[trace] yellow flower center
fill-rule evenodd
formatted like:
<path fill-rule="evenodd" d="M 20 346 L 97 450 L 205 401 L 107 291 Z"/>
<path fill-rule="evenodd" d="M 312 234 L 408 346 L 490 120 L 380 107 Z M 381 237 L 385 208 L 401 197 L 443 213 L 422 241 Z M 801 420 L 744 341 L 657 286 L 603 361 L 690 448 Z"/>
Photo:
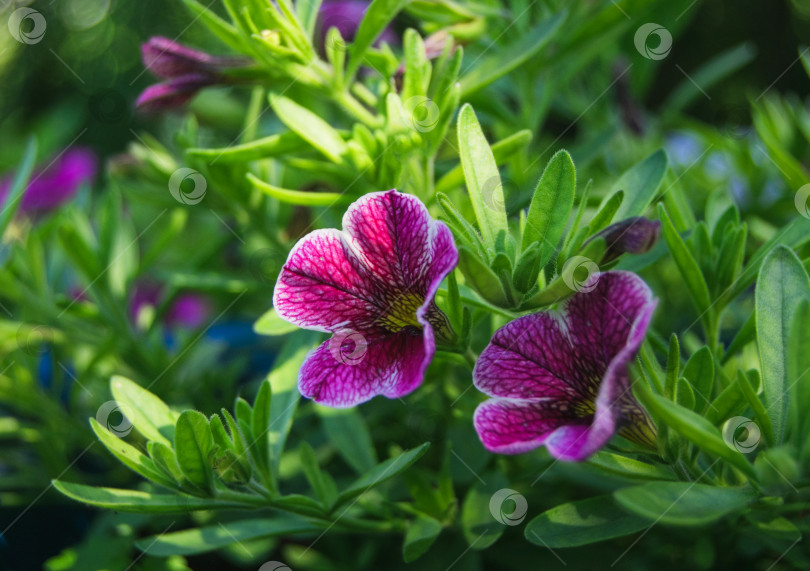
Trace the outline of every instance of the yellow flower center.
<path fill-rule="evenodd" d="M 420 306 L 424 303 L 424 299 L 416 293 L 405 292 L 396 296 L 392 301 L 387 313 L 380 320 L 380 324 L 388 330 L 392 332 L 397 332 L 408 326 L 422 327 L 417 319 L 416 312 Z"/>

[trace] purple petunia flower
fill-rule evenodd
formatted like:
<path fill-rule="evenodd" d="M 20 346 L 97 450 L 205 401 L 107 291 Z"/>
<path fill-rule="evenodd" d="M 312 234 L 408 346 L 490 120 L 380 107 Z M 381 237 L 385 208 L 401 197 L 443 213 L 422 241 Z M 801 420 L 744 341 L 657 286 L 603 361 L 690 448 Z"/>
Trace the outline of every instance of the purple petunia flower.
<path fill-rule="evenodd" d="M 153 37 L 142 45 L 142 59 L 144 66 L 156 76 L 167 81 L 150 86 L 137 98 L 136 106 L 145 112 L 155 112 L 177 108 L 188 102 L 201 89 L 222 83 L 227 79 L 223 72 L 229 69 L 250 65 L 250 60 L 242 57 L 215 56 L 182 45 L 165 37 Z"/>
<path fill-rule="evenodd" d="M 186 293 L 177 295 L 165 313 L 164 322 L 167 326 L 190 329 L 194 329 L 202 325 L 210 315 L 210 307 L 204 298 L 194 294 Z M 162 287 L 152 283 L 142 283 L 135 288 L 129 309 L 132 320 L 137 323 L 141 312 L 147 307 L 157 307 L 161 302 L 164 296 Z"/>
<path fill-rule="evenodd" d="M 72 199 L 83 184 L 92 182 L 97 172 L 97 159 L 93 152 L 84 148 L 75 148 L 63 152 L 50 162 L 46 167 L 37 169 L 33 174 L 27 188 L 24 192 L 19 210 L 23 213 L 28 214 L 51 211 Z M 13 177 L 8 177 L 0 181 L 0 201 L 4 206 L 11 187 Z"/>
<path fill-rule="evenodd" d="M 546 311 L 518 318 L 497 331 L 475 365 L 473 376 L 476 388 L 494 398 L 479 405 L 474 416 L 474 424 L 482 442 L 489 451 L 504 453 L 520 453 L 545 445 L 551 455 L 561 460 L 582 461 L 600 449 L 616 432 L 637 443 L 654 446 L 653 428 L 647 414 L 632 395 L 627 367 L 641 345 L 656 303 L 647 285 L 636 274 L 620 271 L 592 275 L 583 291 L 570 297 L 558 312 Z"/>
<path fill-rule="evenodd" d="M 295 245 L 283 267 L 274 291 L 274 307 L 280 317 L 303 328 L 332 333 L 333 337 L 309 354 L 299 373 L 299 390 L 305 396 L 329 407 L 350 407 L 378 395 L 395 398 L 411 392 L 419 386 L 435 350 L 435 338 L 450 339 L 452 332 L 446 317 L 435 304 L 434 297 L 441 281 L 456 266 L 458 255 L 451 232 L 444 223 L 432 220 L 424 205 L 415 197 L 392 190 L 366 195 L 351 205 L 343 217 L 343 231 L 333 229 L 313 231 Z"/>

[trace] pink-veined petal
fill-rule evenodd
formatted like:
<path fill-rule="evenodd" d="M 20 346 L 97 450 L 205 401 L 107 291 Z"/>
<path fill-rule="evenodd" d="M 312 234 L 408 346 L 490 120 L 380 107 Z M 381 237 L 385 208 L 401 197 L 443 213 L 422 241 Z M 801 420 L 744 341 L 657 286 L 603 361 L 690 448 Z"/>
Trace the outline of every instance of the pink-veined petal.
<path fill-rule="evenodd" d="M 340 408 L 350 407 L 366 401 L 378 395 L 394 398 L 401 397 L 415 390 L 422 382 L 425 370 L 434 353 L 432 334 L 428 330 L 424 335 L 413 328 L 407 328 L 395 334 L 374 339 L 367 339 L 359 332 L 339 332 L 316 349 L 308 356 L 299 373 L 299 389 L 302 395 L 324 405 Z"/>
<path fill-rule="evenodd" d="M 372 328 L 383 312 L 385 306 L 372 297 L 376 288 L 374 281 L 357 264 L 341 232 L 337 230 L 317 230 L 302 238 L 292 250 L 279 276 L 274 293 L 274 306 L 279 316 L 300 327 L 325 331 L 333 331 L 343 328 L 362 330 Z"/>

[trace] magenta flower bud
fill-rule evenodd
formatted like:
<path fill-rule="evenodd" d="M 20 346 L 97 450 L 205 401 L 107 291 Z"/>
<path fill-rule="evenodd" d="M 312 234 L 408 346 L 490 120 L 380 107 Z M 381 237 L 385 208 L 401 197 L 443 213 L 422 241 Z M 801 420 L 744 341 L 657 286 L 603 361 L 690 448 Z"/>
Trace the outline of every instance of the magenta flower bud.
<path fill-rule="evenodd" d="M 601 237 L 606 240 L 606 253 L 601 262 L 610 262 L 625 253 L 634 254 L 640 254 L 648 252 L 658 241 L 660 233 L 660 221 L 655 221 L 642 217 L 633 217 L 613 224 L 598 233 L 592 238 Z"/>
<path fill-rule="evenodd" d="M 176 109 L 188 103 L 201 89 L 217 84 L 219 79 L 214 76 L 203 74 L 193 74 L 174 78 L 172 80 L 147 87 L 138 98 L 135 106 L 147 113 L 157 112 Z"/>
<path fill-rule="evenodd" d="M 51 211 L 72 199 L 84 183 L 92 183 L 97 173 L 97 158 L 90 149 L 80 148 L 65 150 L 58 155 L 45 166 L 35 170 L 23 195 L 19 210 L 26 214 L 38 213 Z M 0 202 L 5 203 L 12 184 L 13 177 L 9 176 L 0 181 Z"/>
<path fill-rule="evenodd" d="M 168 80 L 149 87 L 143 91 L 136 102 L 136 106 L 146 113 L 164 111 L 179 108 L 187 103 L 203 88 L 227 82 L 224 72 L 230 68 L 243 67 L 250 64 L 250 60 L 239 57 L 215 56 L 184 46 L 165 37 L 154 37 L 142 45 L 142 57 L 145 67 L 157 77 Z"/>
<path fill-rule="evenodd" d="M 142 45 L 142 60 L 144 65 L 151 73 L 160 78 L 167 79 L 172 79 L 190 75 L 203 74 L 217 75 L 222 71 L 228 68 L 243 66 L 249 64 L 250 60 L 238 57 L 216 56 L 184 46 L 165 37 L 152 37 Z"/>

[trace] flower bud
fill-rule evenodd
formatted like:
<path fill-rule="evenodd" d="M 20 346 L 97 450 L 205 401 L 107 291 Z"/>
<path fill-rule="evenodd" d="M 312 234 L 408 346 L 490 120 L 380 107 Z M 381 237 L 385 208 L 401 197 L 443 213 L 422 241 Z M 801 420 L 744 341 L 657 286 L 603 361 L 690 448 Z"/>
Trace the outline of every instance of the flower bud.
<path fill-rule="evenodd" d="M 242 66 L 248 64 L 249 60 L 237 57 L 230 57 L 214 56 L 204 52 L 187 47 L 164 37 L 153 37 L 142 45 L 142 59 L 145 67 L 157 77 L 165 79 L 173 79 L 194 74 L 204 74 L 217 75 L 226 68 Z"/>
<path fill-rule="evenodd" d="M 604 238 L 606 242 L 606 252 L 601 262 L 605 263 L 615 260 L 624 253 L 637 254 L 647 253 L 657 242 L 660 234 L 660 222 L 641 217 L 632 217 L 613 224 L 593 236 L 591 240 L 598 237 Z"/>

